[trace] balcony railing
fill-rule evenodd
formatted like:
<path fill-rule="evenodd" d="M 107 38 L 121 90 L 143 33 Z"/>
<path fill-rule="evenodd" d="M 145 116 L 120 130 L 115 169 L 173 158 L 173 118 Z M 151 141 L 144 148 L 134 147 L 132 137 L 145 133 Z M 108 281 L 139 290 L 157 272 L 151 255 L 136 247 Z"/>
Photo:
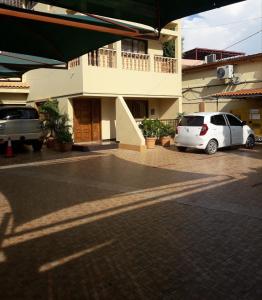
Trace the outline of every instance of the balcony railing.
<path fill-rule="evenodd" d="M 99 50 L 92 51 L 87 54 L 87 62 L 88 66 L 102 67 L 107 68 L 121 68 L 127 70 L 140 71 L 149 72 L 168 73 L 172 74 L 177 73 L 177 58 L 164 57 L 155 55 L 152 60 L 149 54 L 136 53 L 121 51 L 121 60 L 119 64 L 117 62 L 117 51 L 112 49 L 104 48 L 97 49 Z M 69 68 L 73 68 L 80 65 L 80 60 L 81 59 L 77 58 L 69 62 Z"/>
<path fill-rule="evenodd" d="M 80 57 L 76 58 L 68 62 L 68 67 L 71 68 L 69 69 L 74 68 L 80 65 L 80 58 L 78 58 Z"/>
<path fill-rule="evenodd" d="M 150 58 L 148 54 L 144 54 L 128 52 L 122 51 L 122 68 L 127 70 L 142 71 L 150 71 Z"/>
<path fill-rule="evenodd" d="M 154 58 L 154 70 L 155 72 L 166 73 L 176 73 L 176 62 L 177 60 L 175 58 L 165 57 L 155 55 Z"/>
<path fill-rule="evenodd" d="M 30 9 L 36 4 L 31 1 L 19 0 L 0 0 L 0 4 L 4 4 L 20 8 L 25 8 Z"/>
<path fill-rule="evenodd" d="M 116 50 L 104 48 L 101 48 L 99 49 L 88 53 L 88 65 L 91 66 L 103 67 L 110 68 L 116 68 Z"/>

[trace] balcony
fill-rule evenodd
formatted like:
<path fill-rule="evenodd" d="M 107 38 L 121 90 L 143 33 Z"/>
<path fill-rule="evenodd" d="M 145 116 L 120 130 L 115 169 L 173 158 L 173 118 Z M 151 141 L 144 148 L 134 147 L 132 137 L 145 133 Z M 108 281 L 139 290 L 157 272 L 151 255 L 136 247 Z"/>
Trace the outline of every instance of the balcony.
<path fill-rule="evenodd" d="M 166 73 L 173 74 L 177 73 L 177 58 L 164 57 L 157 55 L 151 56 L 153 55 L 146 54 L 136 53 L 121 51 L 121 56 L 118 56 L 117 51 L 112 49 L 104 48 L 100 48 L 100 49 L 90 52 L 82 58 L 87 60 L 87 65 L 94 67 L 108 68 L 117 69 L 115 68 L 126 70 L 147 72 Z M 80 60 L 81 59 L 77 58 L 69 62 L 69 68 L 73 68 L 80 65 Z"/>

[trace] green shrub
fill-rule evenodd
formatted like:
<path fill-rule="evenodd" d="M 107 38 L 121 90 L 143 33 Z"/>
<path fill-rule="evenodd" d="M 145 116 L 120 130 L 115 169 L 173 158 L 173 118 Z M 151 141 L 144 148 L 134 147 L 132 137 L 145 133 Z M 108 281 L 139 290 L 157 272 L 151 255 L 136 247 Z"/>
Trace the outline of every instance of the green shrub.
<path fill-rule="evenodd" d="M 142 131 L 144 136 L 147 137 L 159 137 L 159 133 L 161 122 L 159 120 L 155 119 L 144 119 L 139 126 L 139 127 Z"/>

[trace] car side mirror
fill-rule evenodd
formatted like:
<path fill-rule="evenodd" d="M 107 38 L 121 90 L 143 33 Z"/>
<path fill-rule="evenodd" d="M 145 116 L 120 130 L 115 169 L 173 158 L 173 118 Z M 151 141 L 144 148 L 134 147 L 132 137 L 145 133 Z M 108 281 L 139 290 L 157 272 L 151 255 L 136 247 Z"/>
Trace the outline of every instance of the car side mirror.
<path fill-rule="evenodd" d="M 246 121 L 242 121 L 242 126 L 246 125 L 248 123 Z"/>

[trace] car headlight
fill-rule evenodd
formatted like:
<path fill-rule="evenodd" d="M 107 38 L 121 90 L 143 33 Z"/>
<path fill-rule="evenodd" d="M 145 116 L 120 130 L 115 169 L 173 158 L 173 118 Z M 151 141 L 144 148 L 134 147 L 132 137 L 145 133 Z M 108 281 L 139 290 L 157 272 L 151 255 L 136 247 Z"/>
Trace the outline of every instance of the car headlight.
<path fill-rule="evenodd" d="M 0 130 L 1 130 L 5 129 L 6 125 L 5 124 L 1 124 L 0 122 Z"/>

